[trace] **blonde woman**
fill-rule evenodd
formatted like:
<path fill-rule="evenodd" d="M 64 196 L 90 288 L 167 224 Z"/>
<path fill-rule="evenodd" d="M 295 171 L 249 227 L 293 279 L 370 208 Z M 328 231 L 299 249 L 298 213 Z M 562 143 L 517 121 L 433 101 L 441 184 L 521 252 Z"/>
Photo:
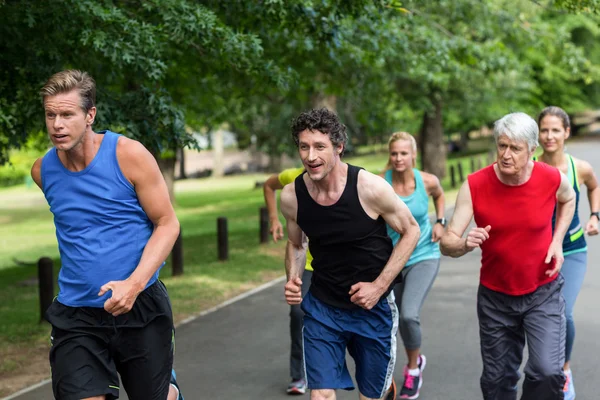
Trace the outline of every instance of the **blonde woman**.
<path fill-rule="evenodd" d="M 416 169 L 417 147 L 414 137 L 407 132 L 396 132 L 389 138 L 389 160 L 385 171 L 381 174 L 392 187 L 400 199 L 407 205 L 420 228 L 421 234 L 416 248 L 402 271 L 402 282 L 397 284 L 394 289 L 396 302 L 400 313 L 400 332 L 409 362 L 404 368 L 404 382 L 399 395 L 400 399 L 417 399 L 423 380 L 422 373 L 426 363 L 426 358 L 421 352 L 421 340 L 420 309 L 438 273 L 440 261 L 439 240 L 443 234 L 446 221 L 444 217 L 444 193 L 438 178 L 434 175 Z M 435 224 L 431 224 L 428 211 L 429 197 L 433 198 L 437 218 Z M 392 238 L 394 245 L 399 239 L 399 234 L 388 226 L 388 235 Z"/>

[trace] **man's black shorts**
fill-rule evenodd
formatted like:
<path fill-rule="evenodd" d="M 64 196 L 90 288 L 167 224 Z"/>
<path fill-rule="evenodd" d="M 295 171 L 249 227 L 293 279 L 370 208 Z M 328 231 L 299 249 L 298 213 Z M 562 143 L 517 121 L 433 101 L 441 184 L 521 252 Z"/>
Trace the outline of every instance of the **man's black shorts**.
<path fill-rule="evenodd" d="M 119 394 L 119 374 L 130 400 L 163 400 L 167 398 L 173 360 L 173 345 L 174 337 L 172 311 L 169 298 L 164 284 L 158 280 L 141 293 L 136 300 L 131 311 L 125 314 L 114 317 L 102 308 L 82 307 L 68 307 L 55 300 L 46 313 L 46 318 L 52 325 L 50 359 L 54 397 L 58 400 L 78 400 L 84 398 L 105 395 L 107 399 L 117 399 Z"/>

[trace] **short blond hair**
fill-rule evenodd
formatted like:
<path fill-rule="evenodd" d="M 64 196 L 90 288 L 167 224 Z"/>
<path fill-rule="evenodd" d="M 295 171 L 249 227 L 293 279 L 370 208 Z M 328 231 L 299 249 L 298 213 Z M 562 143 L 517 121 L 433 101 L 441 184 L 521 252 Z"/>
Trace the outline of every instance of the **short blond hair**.
<path fill-rule="evenodd" d="M 415 155 L 413 159 L 413 167 L 417 166 L 416 165 L 417 144 L 415 139 L 409 132 L 399 131 L 401 132 L 396 132 L 391 135 L 388 141 L 388 151 L 391 150 L 391 145 L 395 142 L 401 140 L 405 140 L 410 142 L 413 151 Z M 385 169 L 388 169 L 392 166 L 388 158 L 388 163 Z"/>
<path fill-rule="evenodd" d="M 81 99 L 81 108 L 86 112 L 95 107 L 96 95 L 96 85 L 94 79 L 86 72 L 75 70 L 64 70 L 51 76 L 39 92 L 44 102 L 47 97 L 57 95 L 63 93 L 67 93 L 75 89 L 79 92 Z"/>

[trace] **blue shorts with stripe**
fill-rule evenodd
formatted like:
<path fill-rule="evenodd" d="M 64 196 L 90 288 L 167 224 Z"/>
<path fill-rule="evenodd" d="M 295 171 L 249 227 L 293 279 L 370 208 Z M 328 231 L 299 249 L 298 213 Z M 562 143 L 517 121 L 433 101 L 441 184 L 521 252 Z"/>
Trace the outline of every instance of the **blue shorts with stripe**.
<path fill-rule="evenodd" d="M 361 308 L 350 310 L 333 307 L 317 299 L 309 292 L 300 305 L 305 313 L 303 333 L 306 378 L 309 389 L 337 389 L 354 390 L 354 385 L 346 364 L 346 348 L 356 363 L 356 380 L 359 391 L 364 397 L 380 399 L 390 386 L 392 382 L 396 356 L 396 342 L 398 326 L 398 313 L 392 290 L 387 296 L 383 298 L 369 311 Z"/>

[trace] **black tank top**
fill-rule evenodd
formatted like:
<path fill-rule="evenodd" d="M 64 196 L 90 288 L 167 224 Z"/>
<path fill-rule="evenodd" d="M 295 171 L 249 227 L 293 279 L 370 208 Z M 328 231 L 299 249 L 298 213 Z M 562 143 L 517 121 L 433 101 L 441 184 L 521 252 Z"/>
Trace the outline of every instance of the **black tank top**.
<path fill-rule="evenodd" d="M 380 216 L 375 220 L 365 212 L 359 200 L 357 188 L 358 174 L 361 168 L 349 165 L 346 185 L 339 200 L 331 206 L 320 205 L 311 197 L 304 182 L 304 173 L 295 179 L 295 188 L 298 205 L 297 223 L 309 239 L 309 248 L 313 257 L 312 266 L 314 270 L 310 290 L 311 294 L 320 300 L 335 307 L 350 309 L 359 308 L 350 301 L 349 291 L 352 285 L 359 282 L 372 282 L 377 278 L 387 263 L 393 248 L 392 242 L 387 233 L 385 220 Z"/>

